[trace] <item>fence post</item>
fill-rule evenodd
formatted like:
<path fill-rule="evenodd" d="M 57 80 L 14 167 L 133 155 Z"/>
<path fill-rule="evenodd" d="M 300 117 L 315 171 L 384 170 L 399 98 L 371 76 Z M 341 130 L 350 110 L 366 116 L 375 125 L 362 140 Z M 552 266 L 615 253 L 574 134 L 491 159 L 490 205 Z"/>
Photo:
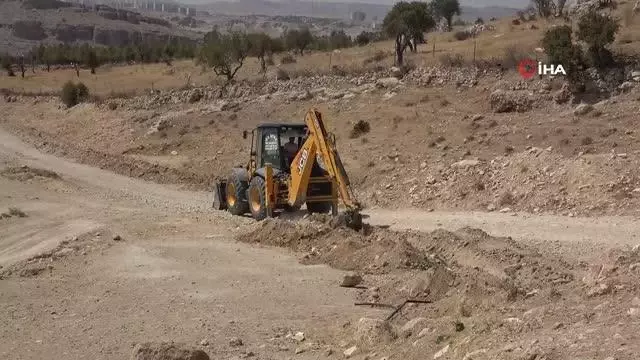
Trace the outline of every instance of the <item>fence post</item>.
<path fill-rule="evenodd" d="M 476 63 L 476 54 L 477 44 L 477 40 L 478 39 L 474 38 L 474 42 L 473 57 L 473 62 L 475 66 Z"/>

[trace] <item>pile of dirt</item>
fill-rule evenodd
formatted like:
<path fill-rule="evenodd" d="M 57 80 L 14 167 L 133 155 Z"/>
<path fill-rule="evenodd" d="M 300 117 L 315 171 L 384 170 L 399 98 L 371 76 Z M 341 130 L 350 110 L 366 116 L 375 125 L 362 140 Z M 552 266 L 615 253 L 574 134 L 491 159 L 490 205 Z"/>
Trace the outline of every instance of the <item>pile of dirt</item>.
<path fill-rule="evenodd" d="M 12 180 L 25 181 L 31 180 L 35 178 L 46 179 L 60 179 L 60 176 L 56 172 L 44 169 L 30 167 L 26 165 L 16 166 L 8 167 L 0 171 L 0 175 L 7 178 Z"/>
<path fill-rule="evenodd" d="M 406 239 L 384 229 L 367 226 L 360 232 L 340 226 L 326 219 L 315 217 L 301 221 L 289 221 L 277 219 L 268 219 L 256 224 L 250 231 L 237 236 L 237 240 L 250 243 L 257 243 L 289 248 L 295 251 L 305 253 L 301 263 L 308 264 L 317 264 L 324 263 L 339 269 L 351 271 L 359 271 L 370 274 L 378 274 L 400 269 L 419 269 L 424 270 L 439 264 L 431 259 L 422 251 L 417 249 Z"/>
<path fill-rule="evenodd" d="M 592 328 L 603 329 L 616 325 L 624 317 L 640 315 L 640 300 L 636 300 L 640 281 L 640 252 L 639 248 L 614 250 L 585 274 L 586 265 L 549 254 L 538 248 L 517 242 L 508 237 L 494 237 L 479 229 L 463 228 L 456 231 L 437 230 L 429 233 L 410 231 L 393 231 L 387 228 L 367 226 L 359 232 L 341 226 L 325 216 L 314 215 L 297 222 L 271 219 L 252 225 L 251 229 L 237 237 L 239 241 L 284 247 L 303 254 L 301 262 L 307 264 L 325 263 L 337 268 L 357 272 L 365 279 L 355 291 L 359 303 L 388 309 L 390 316 L 396 307 L 409 299 L 429 301 L 405 305 L 388 320 L 368 319 L 343 324 L 336 339 L 345 354 L 370 354 L 374 352 L 379 356 L 395 355 L 408 359 L 440 358 L 463 359 L 565 359 L 585 356 L 591 359 L 597 350 L 578 341 L 583 336 L 592 340 L 605 335 L 596 333 Z M 559 348 L 552 339 L 564 337 L 580 344 L 573 347 Z M 616 351 L 616 341 L 605 345 L 605 351 Z"/>
<path fill-rule="evenodd" d="M 363 230 L 357 231 L 336 225 L 328 217 L 314 216 L 304 220 L 295 222 L 276 219 L 268 219 L 255 225 L 250 231 L 237 236 L 238 241 L 285 247 L 305 254 L 300 262 L 307 264 L 323 263 L 339 269 L 375 275 L 388 274 L 419 274 L 428 278 L 424 282 L 428 284 L 443 283 L 441 296 L 451 287 L 462 286 L 475 287 L 480 281 L 484 282 L 480 291 L 492 293 L 502 291 L 512 299 L 542 288 L 570 283 L 575 279 L 573 266 L 561 259 L 544 255 L 533 248 L 522 245 L 509 238 L 492 237 L 480 229 L 463 228 L 455 232 L 439 230 L 428 233 L 413 231 L 393 231 L 386 228 L 366 225 Z M 396 289 L 390 289 L 388 295 L 397 293 Z M 405 278 L 401 275 L 396 280 Z M 379 292 L 376 297 L 382 297 Z"/>

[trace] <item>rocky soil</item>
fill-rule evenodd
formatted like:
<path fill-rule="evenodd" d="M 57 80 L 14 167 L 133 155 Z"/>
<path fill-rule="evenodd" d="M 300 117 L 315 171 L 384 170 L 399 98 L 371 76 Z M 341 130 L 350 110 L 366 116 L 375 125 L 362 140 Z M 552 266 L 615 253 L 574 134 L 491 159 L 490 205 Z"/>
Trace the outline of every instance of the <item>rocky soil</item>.
<path fill-rule="evenodd" d="M 225 169 L 245 163 L 249 144 L 240 135 L 263 121 L 300 122 L 309 106 L 319 106 L 337 136 L 339 148 L 360 199 L 369 207 L 417 207 L 425 209 L 456 209 L 509 212 L 554 213 L 570 216 L 606 214 L 637 214 L 640 183 L 635 173 L 640 147 L 636 136 L 634 115 L 638 110 L 640 72 L 626 69 L 624 86 L 618 85 L 608 99 L 573 99 L 561 81 L 540 79 L 525 82 L 510 74 L 496 70 L 432 68 L 416 69 L 406 74 L 393 69 L 352 75 L 299 76 L 289 79 L 242 82 L 223 88 L 209 87 L 162 91 L 127 99 L 108 99 L 99 104 L 83 104 L 67 110 L 54 98 L 5 95 L 5 124 L 40 148 L 139 178 L 207 190 L 217 176 L 226 176 Z M 369 132 L 353 132 L 357 122 L 369 123 Z M 32 116 L 23 117 L 25 107 L 29 107 Z"/>
<path fill-rule="evenodd" d="M 241 241 L 289 248 L 297 252 L 303 264 L 325 263 L 337 268 L 354 272 L 345 276 L 343 286 L 353 287 L 361 305 L 388 308 L 389 314 L 386 319 L 362 318 L 357 322 L 345 324 L 340 332 L 338 357 L 385 358 L 400 356 L 411 359 L 531 359 L 605 358 L 630 359 L 638 352 L 636 336 L 631 329 L 638 323 L 638 308 L 637 285 L 640 255 L 638 247 L 616 250 L 590 264 L 541 253 L 538 249 L 516 242 L 510 238 L 493 237 L 479 229 L 465 228 L 455 231 L 438 230 L 430 233 L 396 231 L 367 226 L 360 233 L 333 225 L 325 218 L 316 216 L 300 221 L 268 220 L 252 226 L 237 237 Z M 427 303 L 410 303 L 392 312 L 407 299 Z M 612 326 L 617 328 L 612 334 L 604 330 Z"/>

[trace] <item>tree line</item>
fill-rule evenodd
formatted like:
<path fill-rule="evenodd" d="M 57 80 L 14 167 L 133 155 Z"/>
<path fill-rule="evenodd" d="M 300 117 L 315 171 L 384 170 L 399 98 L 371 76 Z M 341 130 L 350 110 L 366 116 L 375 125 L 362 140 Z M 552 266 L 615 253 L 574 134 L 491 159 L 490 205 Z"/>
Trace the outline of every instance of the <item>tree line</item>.
<path fill-rule="evenodd" d="M 229 48 L 228 52 L 236 51 L 236 56 L 245 52 L 250 52 L 249 56 L 259 57 L 263 71 L 266 67 L 268 58 L 274 54 L 289 51 L 302 56 L 308 50 L 326 51 L 366 44 L 383 39 L 380 33 L 364 32 L 353 38 L 340 30 L 333 31 L 328 35 L 316 36 L 307 28 L 286 30 L 280 37 L 270 37 L 264 33 L 248 33 L 232 32 L 224 35 L 216 29 L 206 34 L 201 43 L 182 41 L 177 39 L 166 42 L 147 42 L 121 47 L 94 46 L 87 44 L 40 44 L 25 54 L 14 56 L 7 54 L 0 54 L 0 63 L 9 76 L 15 76 L 16 65 L 23 76 L 30 67 L 35 72 L 35 66 L 45 66 L 48 72 L 52 66 L 74 66 L 79 75 L 79 67 L 83 66 L 95 73 L 97 68 L 105 64 L 132 63 L 155 63 L 164 62 L 170 65 L 173 60 L 184 59 L 203 59 L 211 56 L 204 54 L 219 46 L 231 46 L 235 49 Z"/>
<path fill-rule="evenodd" d="M 395 37 L 396 43 L 396 64 L 403 66 L 403 52 L 408 48 L 415 52 L 418 44 L 424 42 L 424 33 L 434 28 L 437 22 L 444 18 L 449 29 L 452 25 L 454 15 L 460 15 L 460 6 L 458 0 L 434 0 L 429 3 L 417 1 L 409 2 L 401 1 L 396 3 L 384 19 L 382 32 L 363 32 L 353 38 L 341 30 L 335 30 L 327 35 L 314 35 L 309 28 L 288 29 L 280 37 L 271 37 L 264 33 L 221 32 L 216 28 L 206 34 L 200 43 L 190 42 L 173 39 L 165 43 L 157 42 L 148 42 L 122 47 L 107 47 L 101 46 L 60 44 L 56 45 L 39 45 L 26 54 L 16 57 L 0 54 L 0 62 L 10 76 L 14 75 L 13 64 L 17 64 L 23 76 L 29 63 L 35 72 L 35 64 L 45 65 L 48 72 L 52 65 L 64 65 L 73 64 L 79 77 L 79 66 L 87 66 L 93 74 L 102 64 L 113 63 L 143 63 L 166 62 L 169 66 L 174 59 L 195 59 L 198 63 L 212 68 L 217 74 L 231 81 L 248 56 L 259 58 L 261 71 L 265 72 L 273 54 L 287 51 L 302 56 L 309 50 L 327 51 L 355 46 L 363 46 L 371 42 Z"/>

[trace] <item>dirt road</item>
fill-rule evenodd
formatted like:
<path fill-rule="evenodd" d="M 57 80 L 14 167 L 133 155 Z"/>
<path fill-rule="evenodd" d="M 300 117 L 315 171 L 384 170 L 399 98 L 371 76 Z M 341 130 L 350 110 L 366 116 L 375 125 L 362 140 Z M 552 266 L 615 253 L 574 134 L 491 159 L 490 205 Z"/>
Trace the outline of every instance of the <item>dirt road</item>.
<path fill-rule="evenodd" d="M 281 250 L 254 247 L 232 241 L 232 235 L 251 220 L 210 212 L 210 195 L 203 193 L 182 191 L 129 178 L 41 153 L 0 129 L 0 168 L 23 165 L 55 171 L 61 179 L 36 177 L 26 180 L 0 177 L 0 209 L 17 206 L 28 215 L 24 218 L 16 217 L 0 220 L 0 265 L 7 267 L 34 255 L 55 248 L 64 240 L 79 244 L 58 260 L 42 259 L 45 269 L 37 276 L 13 276 L 0 280 L 0 339 L 0 357 L 10 359 L 58 358 L 63 359 L 124 359 L 136 342 L 163 340 L 181 341 L 196 345 L 202 342 L 209 353 L 219 358 L 229 358 L 253 352 L 260 357 L 287 358 L 292 356 L 297 345 L 282 336 L 290 331 L 304 331 L 307 337 L 317 343 L 336 341 L 324 329 L 366 316 L 382 317 L 383 311 L 353 307 L 353 293 L 337 286 L 342 273 L 324 266 L 301 266 L 293 254 L 283 254 Z M 479 227 L 492 234 L 512 236 L 516 240 L 558 245 L 553 250 L 581 249 L 584 256 L 593 255 L 594 248 L 620 244 L 636 244 L 639 227 L 632 218 L 581 219 L 565 217 L 468 213 L 432 213 L 409 210 L 397 212 L 374 209 L 368 212 L 371 224 L 390 224 L 394 227 L 430 230 L 439 227 L 454 229 L 465 226 Z M 230 337 L 240 337 L 245 345 L 233 348 L 229 343 Z M 316 352 L 296 355 L 301 359 L 318 357 Z M 116 233 L 122 237 L 121 241 L 112 240 Z"/>
<path fill-rule="evenodd" d="M 11 276 L 0 281 L 0 337 L 4 339 L 0 347 L 0 357 L 6 359 L 40 359 L 45 358 L 74 359 L 127 359 L 134 343 L 145 341 L 180 341 L 195 345 L 203 341 L 207 352 L 225 358 L 253 352 L 261 356 L 284 357 L 293 354 L 296 345 L 283 337 L 288 331 L 304 331 L 307 338 L 319 342 L 324 339 L 323 327 L 338 324 L 377 311 L 354 307 L 351 292 L 338 286 L 342 273 L 324 266 L 310 267 L 300 265 L 295 257 L 277 250 L 253 247 L 231 241 L 234 230 L 249 220 L 209 213 L 206 194 L 176 191 L 38 153 L 5 132 L 0 132 L 0 167 L 25 165 L 57 171 L 61 179 L 33 178 L 22 182 L 0 176 L 0 208 L 17 207 L 26 213 L 28 217 L 3 219 L 0 225 L 0 265 L 5 267 L 57 246 L 64 240 L 79 248 L 58 260 L 44 259 L 41 263 L 52 266 L 37 276 Z M 236 348 L 229 345 L 231 337 L 240 337 L 245 345 Z M 121 241 L 111 240 L 116 233 L 122 237 Z"/>

